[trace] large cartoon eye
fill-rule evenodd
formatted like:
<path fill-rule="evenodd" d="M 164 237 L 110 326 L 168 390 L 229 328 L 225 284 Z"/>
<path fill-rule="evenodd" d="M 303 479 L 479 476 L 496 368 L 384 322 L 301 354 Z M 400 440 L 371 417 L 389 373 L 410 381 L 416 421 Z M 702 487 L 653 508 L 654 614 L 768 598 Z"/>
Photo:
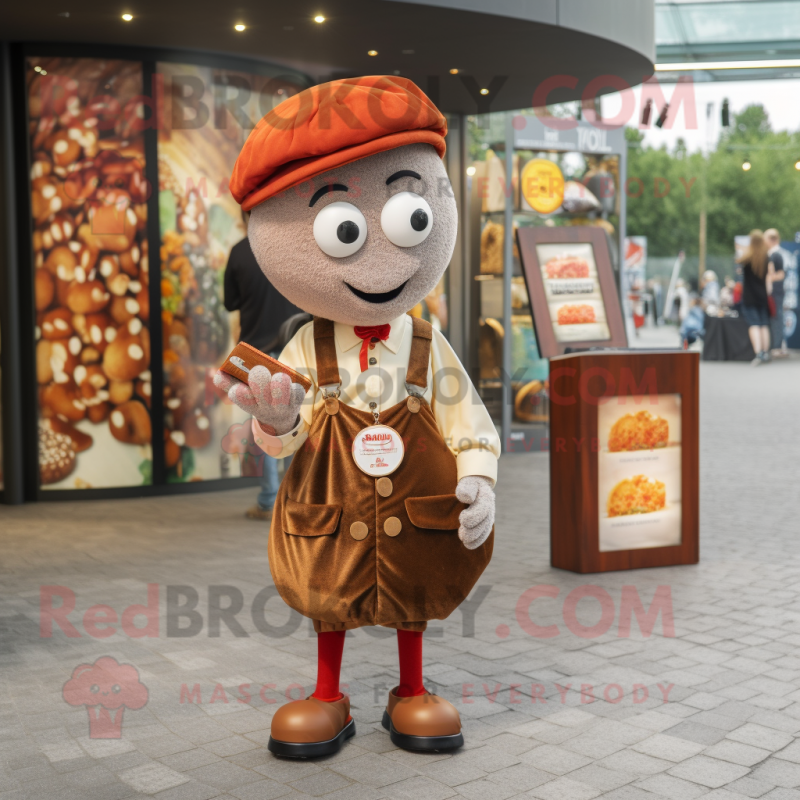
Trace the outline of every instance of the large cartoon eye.
<path fill-rule="evenodd" d="M 112 692 L 116 694 L 118 694 L 121 690 L 121 686 L 117 684 L 116 684 L 112 686 Z"/>
<path fill-rule="evenodd" d="M 313 229 L 314 237 L 320 249 L 328 255 L 337 258 L 341 258 L 352 255 L 359 250 L 364 243 L 367 233 L 367 225 L 366 220 L 360 210 L 350 203 L 340 201 L 332 203 L 321 209 L 314 220 Z"/>
<path fill-rule="evenodd" d="M 427 201 L 416 193 L 405 191 L 392 196 L 384 206 L 381 215 L 381 226 L 388 239 L 394 244 L 400 247 L 411 247 L 421 243 L 426 239 L 432 229 L 433 217 L 432 211 Z"/>
<path fill-rule="evenodd" d="M 90 692 L 93 694 L 97 694 L 99 691 L 99 685 L 93 684 L 90 688 Z"/>

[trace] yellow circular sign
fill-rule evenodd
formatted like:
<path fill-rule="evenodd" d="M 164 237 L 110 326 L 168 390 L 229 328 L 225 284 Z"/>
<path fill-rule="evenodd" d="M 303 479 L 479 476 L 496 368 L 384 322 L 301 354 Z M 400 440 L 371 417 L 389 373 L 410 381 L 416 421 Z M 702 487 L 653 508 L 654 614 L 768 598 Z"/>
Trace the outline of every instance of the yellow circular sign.
<path fill-rule="evenodd" d="M 558 165 L 548 159 L 533 159 L 524 166 L 521 178 L 522 183 L 521 190 L 523 196 L 534 211 L 543 214 L 549 214 L 555 212 L 562 204 L 564 196 L 564 177 Z"/>

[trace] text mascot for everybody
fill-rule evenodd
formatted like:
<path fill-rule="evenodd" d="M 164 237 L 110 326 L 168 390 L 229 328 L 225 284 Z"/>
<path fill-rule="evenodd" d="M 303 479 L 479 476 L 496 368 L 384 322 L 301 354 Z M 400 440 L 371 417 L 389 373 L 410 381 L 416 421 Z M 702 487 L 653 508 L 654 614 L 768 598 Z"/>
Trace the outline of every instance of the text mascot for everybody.
<path fill-rule="evenodd" d="M 494 489 L 500 445 L 496 430 L 458 358 L 442 334 L 425 321 L 407 314 L 435 288 L 450 261 L 457 235 L 457 208 L 443 163 L 447 122 L 427 96 L 407 78 L 378 76 L 336 81 L 307 89 L 279 104 L 260 121 L 243 147 L 230 182 L 233 195 L 250 214 L 248 236 L 259 265 L 276 289 L 315 319 L 297 332 L 281 354 L 279 362 L 312 380 L 309 393 L 288 374 L 255 365 L 242 382 L 220 371 L 214 380 L 235 404 L 252 414 L 256 443 L 272 457 L 295 454 L 275 504 L 268 549 L 271 574 L 284 601 L 313 621 L 318 637 L 318 674 L 314 695 L 282 706 L 273 717 L 269 749 L 280 756 L 309 757 L 334 753 L 356 732 L 348 698 L 339 691 L 339 676 L 346 630 L 375 625 L 397 629 L 400 684 L 390 692 L 383 722 L 396 746 L 412 750 L 443 750 L 463 745 L 459 713 L 451 703 L 425 690 L 422 675 L 422 636 L 428 620 L 446 618 L 466 598 L 491 558 L 495 509 Z"/>

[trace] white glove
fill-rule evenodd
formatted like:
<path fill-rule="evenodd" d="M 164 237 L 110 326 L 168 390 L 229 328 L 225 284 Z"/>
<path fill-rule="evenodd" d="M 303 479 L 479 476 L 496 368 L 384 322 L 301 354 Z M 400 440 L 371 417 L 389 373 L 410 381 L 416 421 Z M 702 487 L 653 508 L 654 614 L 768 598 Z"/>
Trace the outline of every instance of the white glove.
<path fill-rule="evenodd" d="M 257 365 L 250 370 L 248 384 L 240 381 L 221 371 L 217 372 L 214 378 L 214 385 L 226 392 L 233 403 L 257 419 L 265 433 L 275 436 L 279 436 L 289 432 L 295 427 L 300 409 L 306 393 L 304 386 L 292 382 L 289 376 L 283 373 L 279 373 L 273 376 L 265 366 Z"/>
<path fill-rule="evenodd" d="M 459 482 L 454 493 L 461 502 L 469 504 L 469 507 L 462 511 L 459 518 L 460 524 L 458 535 L 461 540 L 468 549 L 476 549 L 486 541 L 493 527 L 495 518 L 495 496 L 490 479 L 479 476 L 464 476 Z"/>

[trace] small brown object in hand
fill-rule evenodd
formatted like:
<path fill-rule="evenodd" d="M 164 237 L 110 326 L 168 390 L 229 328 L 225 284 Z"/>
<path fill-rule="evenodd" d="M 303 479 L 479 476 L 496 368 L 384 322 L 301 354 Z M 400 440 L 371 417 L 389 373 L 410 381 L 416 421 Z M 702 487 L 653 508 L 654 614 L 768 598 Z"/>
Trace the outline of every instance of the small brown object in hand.
<path fill-rule="evenodd" d="M 248 371 L 259 365 L 266 367 L 272 376 L 280 373 L 286 374 L 291 378 L 292 382 L 300 384 L 307 392 L 311 387 L 311 380 L 278 361 L 270 357 L 245 342 L 239 342 L 219 370 L 245 383 L 248 383 L 248 373 L 236 363 L 240 362 Z"/>

